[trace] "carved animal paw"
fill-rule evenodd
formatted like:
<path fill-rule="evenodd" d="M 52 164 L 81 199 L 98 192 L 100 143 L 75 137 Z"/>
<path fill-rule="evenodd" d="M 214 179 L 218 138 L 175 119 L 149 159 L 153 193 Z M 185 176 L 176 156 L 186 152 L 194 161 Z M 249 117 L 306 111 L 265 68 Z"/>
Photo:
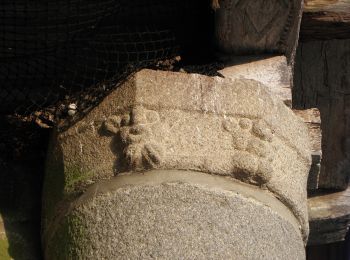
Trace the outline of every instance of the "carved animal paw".
<path fill-rule="evenodd" d="M 159 122 L 160 120 L 159 115 L 156 111 L 148 110 L 142 107 L 136 107 L 129 112 L 119 116 L 114 115 L 107 118 L 103 125 L 105 130 L 109 133 L 115 135 L 119 134 L 122 142 L 125 146 L 123 151 L 126 163 L 129 169 L 138 171 L 147 168 L 156 168 L 160 165 L 162 156 L 162 148 L 154 142 L 152 138 L 152 130 L 151 126 Z"/>
<path fill-rule="evenodd" d="M 271 143 L 273 139 L 273 133 L 263 120 L 253 120 L 246 118 L 237 119 L 233 118 L 224 120 L 223 125 L 224 130 L 232 134 L 232 142 L 233 146 L 237 151 L 233 159 L 234 175 L 243 181 L 247 181 L 252 183 L 263 184 L 267 183 L 271 178 L 273 169 L 271 166 L 271 145 L 268 143 Z"/>
<path fill-rule="evenodd" d="M 124 154 L 127 166 L 128 166 L 129 170 L 134 170 L 136 171 L 141 170 L 143 169 L 142 152 L 142 146 L 138 144 L 133 144 L 135 145 L 130 145 L 125 148 L 124 150 Z"/>
<path fill-rule="evenodd" d="M 129 170 L 139 171 L 145 169 L 150 169 L 157 168 L 161 165 L 162 157 L 163 153 L 161 147 L 155 144 L 147 144 L 142 143 L 138 144 L 132 144 L 126 147 L 124 151 L 125 157 Z"/>
<path fill-rule="evenodd" d="M 150 143 L 152 144 L 145 144 L 142 150 L 142 157 L 144 165 L 148 168 L 157 168 L 160 166 L 162 159 L 163 154 L 162 147 L 158 145 L 154 144 Z"/>

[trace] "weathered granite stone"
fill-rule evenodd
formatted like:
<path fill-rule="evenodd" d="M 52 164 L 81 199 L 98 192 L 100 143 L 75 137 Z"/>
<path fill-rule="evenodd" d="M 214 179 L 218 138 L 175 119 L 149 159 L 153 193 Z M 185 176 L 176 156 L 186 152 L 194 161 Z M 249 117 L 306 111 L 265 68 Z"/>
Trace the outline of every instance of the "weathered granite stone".
<path fill-rule="evenodd" d="M 292 68 L 287 62 L 287 58 L 284 56 L 266 56 L 260 55 L 258 56 L 246 56 L 227 58 L 225 60 L 225 68 L 219 71 L 225 78 L 233 79 L 250 79 L 255 80 L 263 84 L 274 95 L 278 96 L 286 105 L 291 106 L 292 98 L 291 84 L 292 80 Z"/>
<path fill-rule="evenodd" d="M 108 181 L 103 181 L 93 186 L 73 205 L 48 238 L 50 242 L 46 249 L 46 259 L 238 259 L 305 259 L 304 247 L 297 222 L 291 211 L 270 193 L 252 186 L 238 183 L 229 178 L 224 178 L 197 172 L 185 171 L 162 171 L 157 170 L 140 174 L 137 173 L 116 177 Z"/>
<path fill-rule="evenodd" d="M 218 72 L 226 78 L 233 79 L 252 79 L 262 83 L 271 94 L 280 98 L 287 106 L 292 107 L 292 90 L 291 86 L 292 76 L 292 70 L 291 65 L 288 64 L 285 56 L 261 56 L 253 56 L 233 57 L 224 59 L 226 67 Z M 312 153 L 312 163 L 309 174 L 307 185 L 309 190 L 314 190 L 318 188 L 320 172 L 321 172 L 321 160 L 322 156 L 321 145 L 321 122 L 319 110 L 314 108 L 313 109 L 299 110 L 293 109 L 293 112 L 305 122 L 308 128 L 311 141 Z"/>
<path fill-rule="evenodd" d="M 190 74 L 144 70 L 137 73 L 111 94 L 82 120 L 64 132 L 54 135 L 49 154 L 44 192 L 43 237 L 45 248 L 54 255 L 63 247 L 66 239 L 70 241 L 69 250 L 61 252 L 68 255 L 84 244 L 77 234 L 99 228 L 94 225 L 86 229 L 86 224 L 80 224 L 81 219 L 93 225 L 94 221 L 105 221 L 97 216 L 104 211 L 104 204 L 115 199 L 109 198 L 94 201 L 94 205 L 101 204 L 89 218 L 86 211 L 79 211 L 76 200 L 93 183 L 99 183 L 103 179 L 109 179 L 127 172 L 142 173 L 151 169 L 166 170 L 190 170 L 219 176 L 256 186 L 274 196 L 288 208 L 296 220 L 296 228 L 306 241 L 308 232 L 306 196 L 306 185 L 308 172 L 311 161 L 307 128 L 301 120 L 277 98 L 270 95 L 265 86 L 253 80 L 233 80 Z M 181 185 L 174 190 L 163 189 L 163 185 L 153 191 L 174 196 L 173 208 L 184 199 L 177 196 L 182 192 L 191 194 L 191 189 Z M 108 232 L 106 246 L 112 247 L 108 252 L 115 251 L 113 233 L 114 226 Z M 253 212 L 245 211 L 241 217 L 234 215 L 233 223 L 246 223 L 242 216 Z M 158 203 L 155 199 L 152 211 L 162 211 L 162 206 L 157 208 Z M 224 252 L 217 252 L 222 256 L 236 248 L 233 244 L 231 248 Z M 93 241 L 93 233 L 86 233 L 87 239 Z M 197 256 L 206 255 L 209 245 Z M 140 247 L 145 246 L 145 239 L 137 242 Z M 164 171 L 170 180 L 173 171 Z M 212 221 L 221 214 L 213 212 Z M 215 241 L 214 237 L 207 236 L 209 243 Z M 211 194 L 207 199 L 214 200 L 217 195 Z M 103 240 L 103 232 L 99 235 L 97 231 L 96 236 Z M 150 196 L 151 191 L 139 189 Z M 178 228 L 189 224 L 182 221 Z M 134 205 L 129 204 L 131 208 L 138 207 L 136 201 Z M 150 242 L 149 249 L 157 247 Z M 230 232 L 224 236 L 231 237 L 234 233 Z M 78 204 L 88 208 L 90 204 Z M 138 228 L 134 220 L 132 228 Z M 152 197 L 146 197 L 145 201 L 152 200 Z M 71 228 L 78 228 L 71 234 Z M 258 218 L 268 218 L 266 214 Z M 64 229 L 57 233 L 55 229 Z M 67 238 L 64 234 L 73 235 Z M 229 229 L 221 229 L 224 233 Z M 61 244 L 53 247 L 56 242 Z"/>

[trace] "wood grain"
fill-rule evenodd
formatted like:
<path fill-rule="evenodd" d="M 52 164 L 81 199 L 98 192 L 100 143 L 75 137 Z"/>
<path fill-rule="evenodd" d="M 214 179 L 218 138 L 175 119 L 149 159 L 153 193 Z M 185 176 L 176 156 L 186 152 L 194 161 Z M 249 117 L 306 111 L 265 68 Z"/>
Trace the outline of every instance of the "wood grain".
<path fill-rule="evenodd" d="M 339 189 L 343 190 L 348 187 L 350 175 L 350 40 L 330 40 L 328 41 L 320 41 L 308 42 L 299 44 L 296 59 L 296 64 L 294 72 L 293 107 L 301 109 L 317 107 L 320 111 L 321 115 L 322 141 L 322 157 L 321 172 L 319 182 L 319 187 L 327 189 Z"/>
<path fill-rule="evenodd" d="M 321 162 L 322 158 L 321 143 L 322 136 L 321 131 L 321 122 L 320 113 L 317 108 L 310 108 L 312 109 L 299 110 L 293 109 L 293 112 L 303 120 L 308 128 L 311 141 L 312 152 L 311 157 L 312 155 L 312 164 L 310 168 L 307 185 L 307 190 L 317 190 L 319 185 L 319 180 L 321 169 Z"/>
<path fill-rule="evenodd" d="M 336 0 L 308 0 L 305 4 L 303 16 L 300 31 L 300 37 L 301 41 L 323 40 L 334 39 L 343 39 L 350 38 L 350 0 L 344 0 L 340 1 Z"/>
<path fill-rule="evenodd" d="M 232 1 L 220 1 L 220 7 L 215 14 L 215 40 L 219 50 L 225 53 L 244 55 L 249 54 L 253 55 L 258 54 L 275 53 L 286 54 L 290 61 L 293 59 L 297 42 L 302 11 L 302 0 L 267 0 L 263 1 L 249 0 L 234 0 Z"/>
<path fill-rule="evenodd" d="M 305 1 L 304 10 L 306 12 L 322 12 L 326 11 L 331 12 L 349 12 L 350 8 L 350 0 L 307 0 Z"/>
<path fill-rule="evenodd" d="M 308 200 L 309 213 L 310 233 L 308 245 L 315 245 L 332 243 L 345 240 L 346 235 L 350 224 L 350 190 L 349 187 L 346 191 L 333 193 L 320 192 L 311 196 Z"/>

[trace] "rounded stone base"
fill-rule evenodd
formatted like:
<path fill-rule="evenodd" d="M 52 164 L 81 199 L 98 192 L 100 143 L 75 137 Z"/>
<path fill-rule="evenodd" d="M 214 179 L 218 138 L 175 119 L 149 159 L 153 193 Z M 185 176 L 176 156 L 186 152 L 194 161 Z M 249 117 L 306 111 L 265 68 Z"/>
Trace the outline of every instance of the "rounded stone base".
<path fill-rule="evenodd" d="M 289 209 L 268 192 L 252 186 L 239 183 L 228 178 L 188 171 L 168 171 L 160 170 L 143 173 L 123 175 L 94 185 L 74 203 L 66 215 L 55 221 L 55 225 L 47 232 L 45 252 L 47 259 L 284 259 L 305 259 L 304 246 L 298 223 Z"/>

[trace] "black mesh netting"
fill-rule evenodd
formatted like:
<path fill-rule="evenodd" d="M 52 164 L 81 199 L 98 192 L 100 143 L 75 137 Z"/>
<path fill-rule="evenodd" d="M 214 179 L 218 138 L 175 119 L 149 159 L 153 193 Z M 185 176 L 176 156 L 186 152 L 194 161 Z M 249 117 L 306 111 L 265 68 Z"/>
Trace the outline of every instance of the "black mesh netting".
<path fill-rule="evenodd" d="M 204 51 L 209 41 L 208 33 L 210 26 L 210 10 L 208 1 L 197 0 L 34 0 L 1 0 L 0 5 L 0 113 L 13 113 L 26 114 L 45 109 L 56 110 L 65 103 L 75 102 L 82 114 L 90 109 L 132 72 L 151 65 L 158 61 L 181 55 Z"/>

